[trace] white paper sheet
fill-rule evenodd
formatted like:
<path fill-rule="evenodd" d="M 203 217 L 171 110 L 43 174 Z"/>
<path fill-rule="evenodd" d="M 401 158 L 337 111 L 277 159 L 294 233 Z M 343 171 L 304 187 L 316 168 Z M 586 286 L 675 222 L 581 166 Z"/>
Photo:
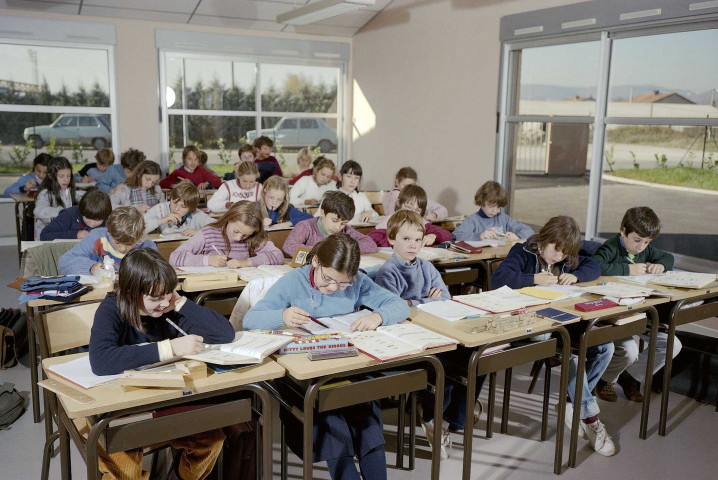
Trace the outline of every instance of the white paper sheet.
<path fill-rule="evenodd" d="M 94 374 L 91 368 L 89 355 L 64 363 L 50 366 L 49 370 L 75 384 L 87 389 L 101 385 L 112 381 L 120 377 L 120 374 L 99 376 Z"/>
<path fill-rule="evenodd" d="M 485 315 L 489 312 L 452 300 L 445 300 L 421 304 L 416 307 L 427 313 L 431 314 L 448 321 L 454 321 L 462 319 L 468 316 L 479 315 Z"/>

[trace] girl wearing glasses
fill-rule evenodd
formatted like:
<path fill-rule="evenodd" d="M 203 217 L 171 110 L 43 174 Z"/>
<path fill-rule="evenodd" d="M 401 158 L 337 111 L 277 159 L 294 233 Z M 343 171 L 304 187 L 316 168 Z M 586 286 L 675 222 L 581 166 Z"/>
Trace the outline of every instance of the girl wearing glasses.
<path fill-rule="evenodd" d="M 308 256 L 308 264 L 289 273 L 279 280 L 243 319 L 244 329 L 277 329 L 285 326 L 299 327 L 311 321 L 310 317 L 329 317 L 353 312 L 362 305 L 372 309 L 374 313 L 360 318 L 350 326 L 353 331 L 373 330 L 382 325 L 389 325 L 405 320 L 409 314 L 409 308 L 401 298 L 380 287 L 364 274 L 359 272 L 360 252 L 358 242 L 345 233 L 333 234 L 314 246 Z M 381 414 L 377 402 L 370 402 L 319 414 L 314 426 L 313 462 L 326 461 L 332 479 L 359 479 L 354 462 L 354 457 L 358 458 L 362 477 L 366 479 L 387 479 Z M 283 415 L 283 420 L 294 433 L 286 436 L 293 451 L 301 456 L 301 426 L 292 415 Z"/>

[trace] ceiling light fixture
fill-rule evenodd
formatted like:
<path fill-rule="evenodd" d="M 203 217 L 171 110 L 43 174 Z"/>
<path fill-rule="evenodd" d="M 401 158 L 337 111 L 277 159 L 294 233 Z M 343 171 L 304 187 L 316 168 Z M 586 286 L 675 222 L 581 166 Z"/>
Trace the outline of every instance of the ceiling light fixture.
<path fill-rule="evenodd" d="M 375 0 L 319 0 L 309 4 L 277 16 L 276 21 L 280 23 L 295 25 L 307 25 L 329 18 L 347 13 L 370 6 L 375 4 Z"/>

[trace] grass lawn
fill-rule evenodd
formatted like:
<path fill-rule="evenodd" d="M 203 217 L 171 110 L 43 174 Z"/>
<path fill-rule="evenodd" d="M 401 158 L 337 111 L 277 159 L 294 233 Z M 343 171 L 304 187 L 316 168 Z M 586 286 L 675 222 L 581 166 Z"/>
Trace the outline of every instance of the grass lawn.
<path fill-rule="evenodd" d="M 610 175 L 638 180 L 648 182 L 668 185 L 672 185 L 718 191 L 718 169 L 707 169 L 680 167 L 672 168 L 636 169 L 622 169 L 610 173 Z"/>

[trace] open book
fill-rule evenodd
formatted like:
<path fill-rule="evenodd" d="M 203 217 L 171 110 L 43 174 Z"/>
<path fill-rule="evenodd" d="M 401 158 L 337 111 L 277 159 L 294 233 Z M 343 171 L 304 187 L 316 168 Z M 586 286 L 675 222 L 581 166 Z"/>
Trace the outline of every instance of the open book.
<path fill-rule="evenodd" d="M 281 347 L 294 340 L 294 337 L 268 334 L 250 331 L 241 331 L 236 333 L 234 342 L 226 344 L 208 345 L 204 351 L 197 354 L 187 355 L 182 358 L 197 360 L 208 363 L 223 365 L 252 364 L 259 364 L 269 355 L 280 349 Z"/>
<path fill-rule="evenodd" d="M 455 300 L 492 313 L 502 313 L 526 307 L 550 303 L 549 300 L 545 300 L 519 293 L 506 286 L 501 287 L 501 288 L 477 294 L 453 296 Z"/>
<path fill-rule="evenodd" d="M 602 285 L 588 286 L 582 288 L 586 291 L 598 295 L 620 298 L 635 297 L 662 296 L 668 296 L 647 286 L 633 285 L 615 282 L 606 282 Z"/>
<path fill-rule="evenodd" d="M 473 306 L 453 300 L 443 300 L 416 305 L 418 309 L 448 321 L 456 321 L 471 316 L 477 316 L 489 314 L 488 312 Z"/>
<path fill-rule="evenodd" d="M 249 282 L 261 278 L 265 278 L 280 277 L 294 270 L 288 265 L 261 265 L 257 267 L 245 267 L 236 269 L 240 279 Z"/>
<path fill-rule="evenodd" d="M 673 287 L 700 289 L 716 281 L 716 275 L 714 274 L 699 273 L 680 271 L 669 271 L 650 280 L 649 282 L 658 285 Z"/>
<path fill-rule="evenodd" d="M 444 249 L 429 247 L 424 247 L 418 252 L 417 257 L 418 257 L 431 262 L 457 260 L 468 258 L 465 254 L 463 254 Z"/>
<path fill-rule="evenodd" d="M 302 327 L 314 334 L 337 333 L 341 333 L 346 334 L 350 333 L 350 328 L 352 323 L 361 317 L 372 314 L 374 312 L 365 309 L 343 315 L 339 315 L 332 317 L 322 317 L 309 322 Z"/>
<path fill-rule="evenodd" d="M 431 331 L 421 326 L 409 323 L 403 323 L 387 326 L 382 326 L 373 331 L 355 332 L 348 335 L 349 340 L 361 351 L 371 357 L 382 362 L 401 358 L 414 354 L 418 354 L 428 349 L 457 344 L 456 340 Z"/>

